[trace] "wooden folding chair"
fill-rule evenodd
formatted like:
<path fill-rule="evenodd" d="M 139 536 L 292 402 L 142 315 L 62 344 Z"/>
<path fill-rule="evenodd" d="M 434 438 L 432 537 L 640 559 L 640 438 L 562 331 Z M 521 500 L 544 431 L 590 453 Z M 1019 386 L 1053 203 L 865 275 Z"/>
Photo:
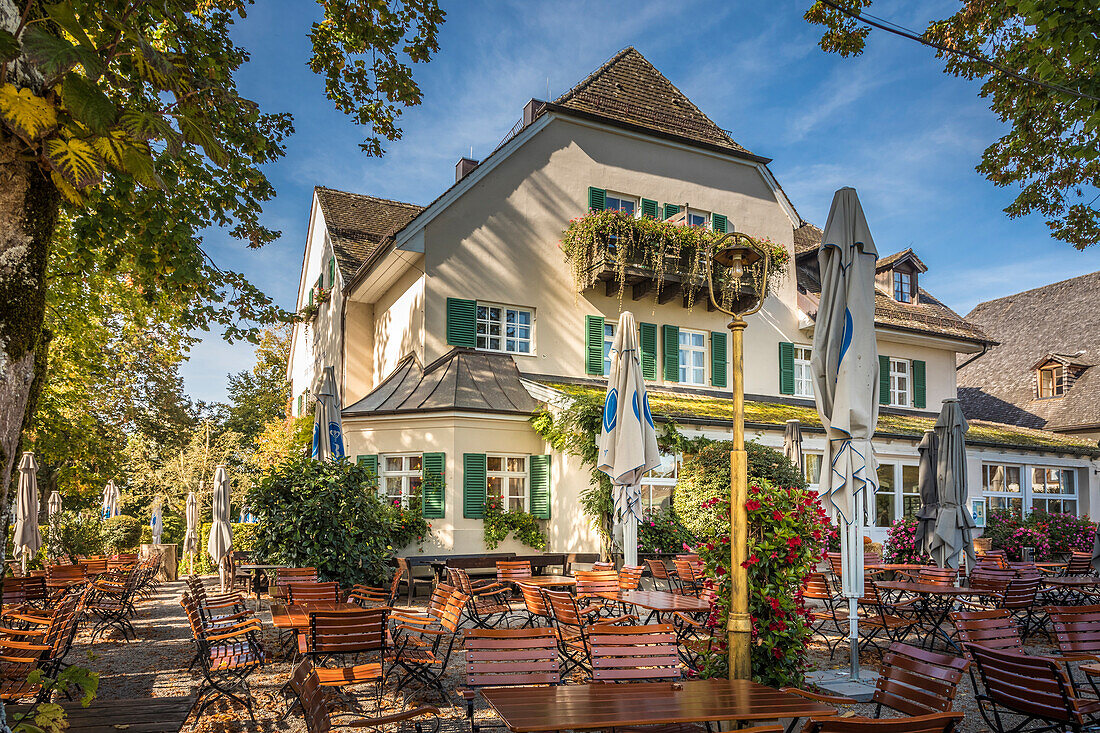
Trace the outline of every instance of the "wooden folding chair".
<path fill-rule="evenodd" d="M 807 602 L 807 608 L 809 615 L 809 625 L 811 633 L 820 635 L 825 641 L 832 657 L 836 647 L 846 639 L 845 631 L 841 626 L 841 621 L 847 619 L 847 611 L 838 608 L 837 599 L 824 573 L 812 572 L 804 578 L 801 588 L 803 600 Z M 827 632 L 832 632 L 832 639 Z"/>
<path fill-rule="evenodd" d="M 951 733 L 956 730 L 965 717 L 962 713 L 938 713 L 906 718 L 873 719 L 854 717 L 835 717 L 811 718 L 802 729 L 802 733 Z"/>
<path fill-rule="evenodd" d="M 295 582 L 286 584 L 288 603 L 293 604 L 299 604 L 324 601 L 340 602 L 340 591 L 339 584 L 335 582 Z"/>
<path fill-rule="evenodd" d="M 1065 576 L 1088 575 L 1092 574 L 1092 557 L 1090 552 L 1073 551 L 1066 565 L 1061 574 Z"/>
<path fill-rule="evenodd" d="M 319 579 L 316 567 L 294 568 L 287 568 L 277 568 L 275 572 L 275 578 L 274 587 L 269 588 L 269 592 L 272 598 L 286 601 L 286 584 L 293 582 L 297 583 L 306 582 L 315 582 Z"/>
<path fill-rule="evenodd" d="M 468 606 L 469 596 L 457 590 L 451 594 L 438 619 L 438 625 L 434 626 L 399 623 L 394 632 L 399 635 L 393 665 L 402 669 L 405 673 L 397 685 L 397 693 L 413 682 L 419 682 L 421 687 L 436 691 L 444 701 L 448 699 L 442 681 L 459 636 L 458 632 L 463 610 Z"/>
<path fill-rule="evenodd" d="M 680 658 L 675 628 L 670 624 L 661 624 L 622 626 L 596 624 L 587 629 L 593 681 L 600 682 L 649 681 L 674 680 L 681 678 Z"/>
<path fill-rule="evenodd" d="M 676 574 L 679 581 L 681 593 L 697 597 L 703 588 L 703 577 L 701 564 L 697 561 L 689 558 L 682 558 L 678 556 L 674 561 Z"/>
<path fill-rule="evenodd" d="M 576 580 L 575 595 L 579 601 L 584 601 L 590 605 L 608 611 L 614 606 L 615 601 L 607 599 L 599 595 L 600 593 L 615 594 L 619 591 L 619 574 L 613 570 L 593 570 L 589 571 L 576 571 L 573 576 Z"/>
<path fill-rule="evenodd" d="M 504 621 L 512 611 L 508 601 L 511 594 L 510 588 L 494 580 L 473 582 L 465 569 L 448 567 L 448 573 L 454 586 L 469 598 L 465 610 L 470 621 L 479 628 L 490 628 Z"/>
<path fill-rule="evenodd" d="M 388 588 L 373 587 L 359 584 L 354 585 L 348 594 L 348 600 L 365 607 L 375 605 L 394 607 L 399 594 L 399 588 L 408 566 L 399 565 L 395 570 Z"/>
<path fill-rule="evenodd" d="M 588 637 L 588 629 L 597 624 L 611 624 L 628 620 L 637 620 L 634 615 L 626 615 L 615 618 L 600 618 L 598 606 L 579 606 L 576 597 L 567 592 L 543 589 L 543 593 L 553 617 L 558 639 L 559 650 L 565 665 L 564 675 L 577 668 L 590 670 L 590 663 Z"/>
<path fill-rule="evenodd" d="M 645 570 L 645 566 L 624 566 L 619 570 L 618 579 L 618 586 L 619 590 L 630 591 L 639 589 L 641 579 Z"/>
<path fill-rule="evenodd" d="M 532 567 L 530 560 L 523 560 L 521 561 L 496 561 L 496 577 L 498 582 L 503 583 L 510 581 L 517 581 L 533 577 Z"/>
<path fill-rule="evenodd" d="M 459 691 L 467 705 L 467 718 L 474 733 L 486 727 L 503 727 L 503 723 L 489 726 L 474 720 L 474 705 L 478 689 L 488 686 L 519 686 L 556 685 L 561 682 L 561 676 L 556 637 L 553 628 L 536 627 L 524 629 L 471 629 L 465 634 L 466 688 Z"/>
<path fill-rule="evenodd" d="M 522 583 L 518 585 L 528 617 L 523 626 L 532 627 L 552 624 L 552 614 L 541 588 Z"/>
<path fill-rule="evenodd" d="M 658 581 L 662 581 L 666 584 L 664 590 L 671 592 L 677 592 L 674 575 L 670 573 L 668 566 L 661 559 L 653 559 L 647 558 L 645 561 L 649 568 L 653 581 L 653 586 L 654 590 L 661 590 Z"/>
<path fill-rule="evenodd" d="M 184 594 L 180 601 L 185 610 L 192 632 L 192 637 L 196 647 L 196 654 L 204 679 L 196 695 L 196 721 L 213 701 L 222 696 L 245 707 L 254 725 L 255 719 L 247 677 L 265 663 L 264 649 L 259 639 L 262 629 L 261 620 L 254 618 L 240 621 L 228 627 L 213 629 L 205 629 L 193 598 L 188 594 Z"/>
<path fill-rule="evenodd" d="M 1097 696 L 1100 697 L 1100 686 L 1096 683 L 1100 675 L 1100 604 L 1087 606 L 1068 606 L 1048 607 L 1044 609 L 1049 619 L 1055 642 L 1062 657 L 1082 662 L 1092 662 L 1080 665 L 1080 669 L 1085 675 Z"/>

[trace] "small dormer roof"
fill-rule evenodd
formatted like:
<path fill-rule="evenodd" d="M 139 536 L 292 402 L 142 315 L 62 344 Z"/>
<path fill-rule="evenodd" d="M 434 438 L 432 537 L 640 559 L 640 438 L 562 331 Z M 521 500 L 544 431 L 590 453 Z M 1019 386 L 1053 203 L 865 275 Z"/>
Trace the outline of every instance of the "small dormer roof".
<path fill-rule="evenodd" d="M 1038 369 L 1048 365 L 1052 362 L 1057 362 L 1064 366 L 1070 366 L 1086 368 L 1094 365 L 1091 361 L 1083 358 L 1085 352 L 1079 351 L 1072 354 L 1053 352 L 1048 352 L 1043 356 L 1033 365 L 1032 369 Z"/>
<path fill-rule="evenodd" d="M 924 273 L 928 269 L 910 247 L 906 249 L 879 259 L 876 264 L 876 272 L 881 272 L 889 269 L 893 269 L 899 264 L 905 262 L 911 263 L 915 267 L 919 273 Z"/>

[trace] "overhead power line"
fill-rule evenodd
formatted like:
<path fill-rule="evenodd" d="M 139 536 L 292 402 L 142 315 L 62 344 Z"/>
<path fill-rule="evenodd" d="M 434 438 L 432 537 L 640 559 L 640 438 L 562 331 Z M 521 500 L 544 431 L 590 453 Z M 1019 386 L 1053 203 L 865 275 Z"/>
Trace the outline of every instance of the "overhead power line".
<path fill-rule="evenodd" d="M 977 53 L 955 48 L 930 40 L 923 35 L 899 25 L 867 14 L 851 10 L 842 6 L 834 0 L 819 0 L 824 4 L 851 18 L 870 26 L 917 42 L 940 51 L 965 57 L 988 66 L 997 71 L 1023 82 L 1045 88 L 1078 98 L 1100 102 L 1100 97 L 1081 92 L 1064 86 L 1043 81 L 1020 73 Z"/>

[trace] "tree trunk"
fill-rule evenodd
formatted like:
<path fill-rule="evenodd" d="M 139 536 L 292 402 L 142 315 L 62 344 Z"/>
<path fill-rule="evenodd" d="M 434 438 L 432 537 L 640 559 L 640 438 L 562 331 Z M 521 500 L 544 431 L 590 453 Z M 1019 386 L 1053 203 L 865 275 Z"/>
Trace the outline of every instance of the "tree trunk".
<path fill-rule="evenodd" d="M 6 540 L 9 523 L 10 480 L 19 453 L 21 433 L 33 411 L 44 377 L 48 337 L 43 328 L 45 301 L 45 281 L 48 247 L 57 219 L 60 201 L 57 190 L 35 164 L 26 162 L 19 155 L 19 146 L 7 138 L 0 138 L 0 516 L 0 558 L 7 553 Z"/>

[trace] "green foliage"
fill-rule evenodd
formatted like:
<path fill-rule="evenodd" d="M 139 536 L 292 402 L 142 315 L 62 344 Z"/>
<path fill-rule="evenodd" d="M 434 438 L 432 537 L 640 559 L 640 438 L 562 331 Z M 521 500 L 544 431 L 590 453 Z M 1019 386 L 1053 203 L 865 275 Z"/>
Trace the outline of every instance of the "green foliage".
<path fill-rule="evenodd" d="M 255 552 L 257 543 L 256 538 L 259 531 L 259 525 L 255 523 L 231 523 L 232 539 L 232 551 Z M 200 525 L 199 534 L 199 542 L 194 560 L 194 573 L 201 575 L 211 574 L 218 571 L 206 549 L 208 544 L 211 522 L 206 522 Z M 178 560 L 178 576 L 182 577 L 191 573 L 191 558 L 183 556 L 182 549 L 182 533 L 181 536 Z"/>
<path fill-rule="evenodd" d="M 516 510 L 503 511 L 499 500 L 492 498 L 486 500 L 483 521 L 484 542 L 488 550 L 493 550 L 511 534 L 522 544 L 540 551 L 545 550 L 549 541 L 541 522 L 528 512 Z"/>
<path fill-rule="evenodd" d="M 104 540 L 101 528 L 101 521 L 97 513 L 88 511 L 82 512 L 66 511 L 62 512 L 56 523 L 57 529 L 57 542 L 62 552 L 71 559 L 75 559 L 78 555 L 98 555 L 104 552 Z"/>
<path fill-rule="evenodd" d="M 953 15 L 930 23 L 923 37 L 961 54 L 937 50 L 946 72 L 968 80 L 983 79 L 980 95 L 990 101 L 991 112 L 1011 129 L 985 150 L 977 170 L 998 186 L 1017 186 L 1021 191 L 1005 211 L 1013 219 L 1037 212 L 1045 216 L 1053 236 L 1082 249 L 1100 242 L 1100 208 L 1096 204 L 1100 190 L 1100 92 L 1100 34 L 1096 34 L 1096 0 L 1062 0 L 1056 3 L 1033 0 L 1005 0 L 991 3 L 964 3 Z M 845 56 L 862 54 L 869 28 L 818 1 L 804 15 L 808 21 L 826 26 L 820 47 Z M 1026 82 L 994 69 L 986 60 L 1045 84 L 1067 88 L 1094 98 L 1083 98 L 1049 86 Z M 871 0 L 845 0 L 844 5 L 855 12 L 871 6 Z"/>
<path fill-rule="evenodd" d="M 109 553 L 129 552 L 136 549 L 140 541 L 142 524 L 138 519 L 125 515 L 120 515 L 102 520 L 101 527 L 101 533 L 104 550 Z"/>
<path fill-rule="evenodd" d="M 688 530 L 701 538 L 714 536 L 723 531 L 728 533 L 728 518 L 704 509 L 712 500 L 729 501 L 730 491 L 730 456 L 732 441 L 711 442 L 696 449 L 695 453 L 685 453 L 673 499 L 674 508 Z M 749 484 L 806 489 L 805 480 L 794 465 L 778 450 L 751 441 L 747 443 Z"/>
<path fill-rule="evenodd" d="M 751 663 L 754 680 L 771 687 L 802 686 L 806 647 L 809 639 L 808 614 L 800 593 L 802 580 L 824 557 L 826 515 L 815 492 L 807 489 L 750 483 L 746 505 L 749 531 L 747 569 L 750 619 L 752 624 Z M 715 496 L 703 502 L 698 511 L 714 515 L 697 523 L 701 526 L 718 529 L 712 534 L 702 535 L 694 549 L 704 561 L 707 571 L 706 586 L 717 594 L 717 602 L 706 624 L 720 632 L 726 628 L 730 599 L 730 546 L 729 499 Z M 705 658 L 702 677 L 724 677 L 728 675 L 727 646 L 720 642 Z M 730 481 L 729 461 L 708 464 L 719 475 L 714 481 Z"/>
<path fill-rule="evenodd" d="M 256 362 L 252 369 L 229 376 L 228 393 L 229 400 L 222 423 L 222 429 L 241 435 L 246 444 L 253 444 L 269 421 L 283 421 L 286 417 L 286 407 L 290 399 L 290 383 L 286 375 L 290 349 L 290 327 L 285 325 L 276 329 L 268 329 L 264 331 L 256 351 Z"/>
<path fill-rule="evenodd" d="M 656 293 L 660 294 L 666 275 L 674 275 L 678 282 L 696 282 L 705 277 L 707 255 L 724 233 L 701 227 L 678 226 L 647 217 L 636 218 L 630 214 L 615 210 L 592 211 L 572 219 L 562 236 L 561 249 L 571 268 L 575 286 L 579 292 L 594 286 L 602 265 L 612 265 L 618 274 L 620 285 L 620 299 L 626 280 L 625 271 L 628 266 L 640 266 L 653 271 L 657 279 Z M 789 255 L 785 248 L 765 240 L 760 244 L 767 249 L 772 261 L 766 292 L 774 292 L 789 267 Z M 686 294 L 689 308 L 697 297 L 708 298 L 706 291 L 689 289 Z M 748 268 L 758 286 L 762 275 L 762 259 L 758 266 Z M 727 279 L 724 268 L 715 266 L 716 276 L 722 283 Z M 680 253 L 678 258 L 668 257 L 670 252 Z M 729 297 L 722 304 L 729 306 Z"/>
<path fill-rule="evenodd" d="M 639 525 L 638 536 L 638 548 L 640 552 L 665 553 L 679 553 L 683 551 L 684 546 L 694 544 L 698 539 L 685 527 L 673 509 L 670 507 L 663 510 L 647 514 Z"/>
<path fill-rule="evenodd" d="M 321 462 L 302 457 L 292 457 L 275 467 L 248 491 L 245 501 L 259 520 L 254 554 L 264 562 L 298 567 L 315 566 L 321 577 L 348 586 L 361 581 L 377 585 L 389 576 L 388 563 L 394 552 L 394 535 L 377 492 L 375 475 L 364 466 L 351 461 Z"/>
<path fill-rule="evenodd" d="M 49 701 L 54 690 L 67 693 L 78 698 L 82 707 L 88 707 L 95 698 L 98 690 L 99 674 L 75 665 L 71 665 L 62 670 L 55 679 L 44 675 L 41 670 L 34 670 L 28 677 L 28 681 L 33 684 L 41 683 L 45 693 L 45 701 L 33 707 L 33 717 L 28 720 L 18 718 L 18 723 L 12 729 L 14 733 L 64 733 L 68 728 L 67 715 L 61 704 Z M 9 711 L 7 720 L 10 725 L 16 720 Z"/>
<path fill-rule="evenodd" d="M 420 494 L 416 494 L 410 499 L 408 508 L 402 507 L 400 501 L 383 502 L 383 508 L 384 520 L 393 535 L 392 542 L 394 549 L 400 549 L 408 546 L 413 543 L 422 544 L 431 530 L 431 524 L 422 516 L 422 508 L 423 504 Z"/>

